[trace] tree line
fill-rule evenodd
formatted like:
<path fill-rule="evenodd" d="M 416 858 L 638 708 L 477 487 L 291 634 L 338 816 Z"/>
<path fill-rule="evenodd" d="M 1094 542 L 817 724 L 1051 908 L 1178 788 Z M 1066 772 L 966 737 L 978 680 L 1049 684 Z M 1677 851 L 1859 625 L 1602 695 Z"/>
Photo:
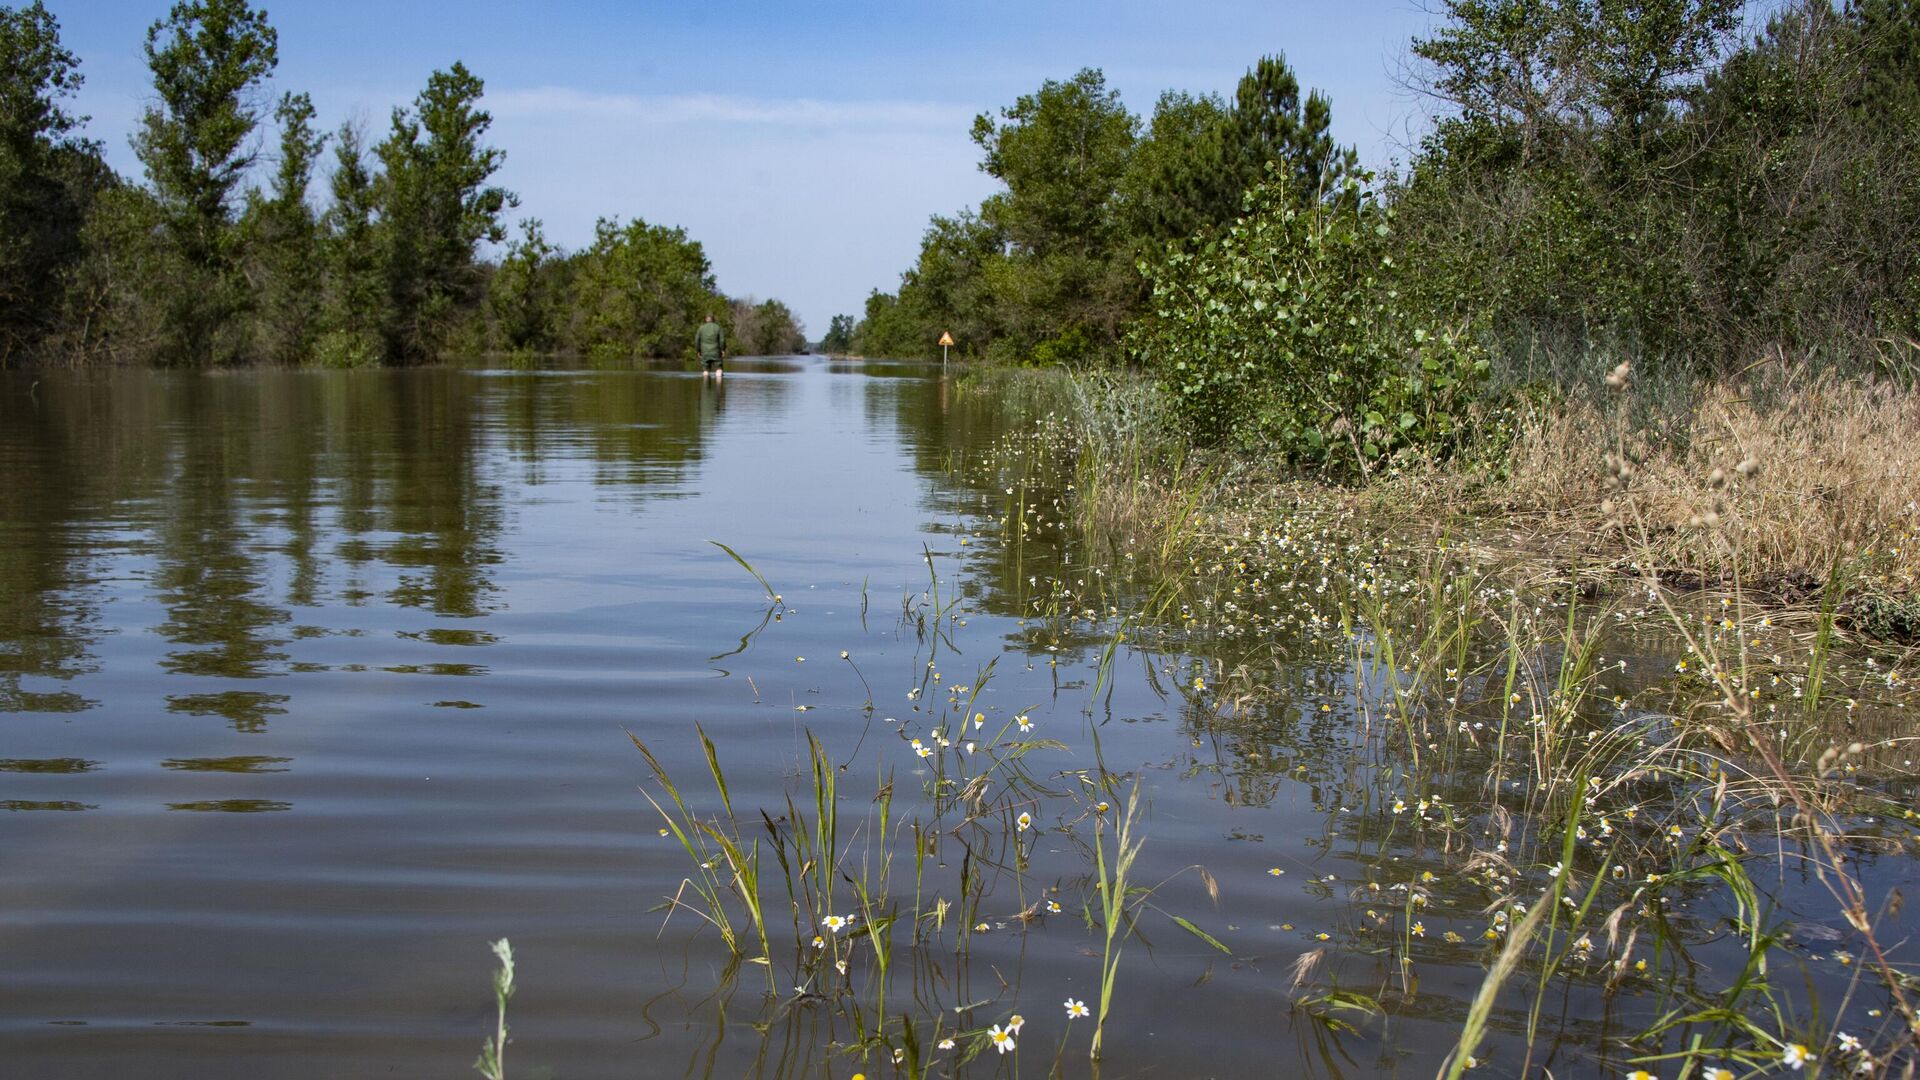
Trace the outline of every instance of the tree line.
<path fill-rule="evenodd" d="M 473 353 L 573 353 L 601 360 L 685 355 L 695 325 L 710 313 L 731 328 L 735 353 L 786 352 L 805 347 L 804 330 L 784 303 L 723 296 L 701 245 L 678 228 L 604 217 L 589 246 L 567 253 L 549 242 L 538 219 L 521 220 L 510 238 L 506 217 L 518 198 L 493 181 L 506 155 L 488 142 L 483 80 L 460 63 L 433 72 L 411 104 L 395 108 L 378 136 L 350 123 L 324 131 L 307 93 L 263 96 L 278 62 L 278 35 L 265 13 L 242 0 L 183 0 L 147 30 L 144 48 L 154 92 L 131 140 L 144 175 L 118 176 L 68 107 L 82 80 L 78 59 L 60 44 L 58 21 L 37 1 L 24 7 L 0 7 L 0 366 L 21 363 L 203 365 L 249 363 L 391 364 Z M 269 121 L 277 134 L 276 153 L 260 151 Z"/>
<path fill-rule="evenodd" d="M 1146 366 L 1175 394 L 1196 436 L 1279 442 L 1305 457 L 1343 454 L 1361 465 L 1402 445 L 1454 439 L 1475 385 L 1509 379 L 1542 355 L 1610 351 L 1656 369 L 1703 374 L 1741 370 L 1763 356 L 1911 358 L 1920 334 L 1920 0 L 1795 0 L 1745 28 L 1740 0 L 1442 0 L 1433 32 L 1412 42 L 1407 87 L 1434 106 L 1431 127 L 1403 167 L 1376 179 L 1329 137 L 1330 101 L 1306 92 L 1280 56 L 1259 59 L 1229 98 L 1168 91 L 1145 120 L 1129 113 L 1098 70 L 1083 70 L 974 121 L 982 168 L 1003 185 L 977 207 L 934 218 L 895 292 L 874 291 L 851 335 L 856 352 L 931 357 L 941 331 L 952 331 L 962 354 L 1021 363 Z"/>

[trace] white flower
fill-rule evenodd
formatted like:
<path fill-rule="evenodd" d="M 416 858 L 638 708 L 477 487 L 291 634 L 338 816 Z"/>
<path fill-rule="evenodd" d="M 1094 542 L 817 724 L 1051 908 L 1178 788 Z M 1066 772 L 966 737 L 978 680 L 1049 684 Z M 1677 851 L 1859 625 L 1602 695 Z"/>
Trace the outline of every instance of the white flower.
<path fill-rule="evenodd" d="M 831 932 L 836 934 L 847 926 L 849 921 L 846 917 L 835 915 L 828 915 L 821 920 L 823 926 Z"/>
<path fill-rule="evenodd" d="M 989 1035 L 997 1051 L 1004 1054 L 1016 1048 L 1012 1032 L 1003 1030 L 999 1025 L 993 1025 L 989 1031 Z"/>
<path fill-rule="evenodd" d="M 937 1045 L 940 1050 L 950 1050 L 954 1048 L 955 1042 L 950 1036 L 939 1041 Z"/>
<path fill-rule="evenodd" d="M 1862 1044 L 1856 1037 L 1841 1031 L 1837 1036 L 1840 1052 L 1845 1053 L 1853 1053 L 1860 1050 Z"/>
<path fill-rule="evenodd" d="M 1810 1054 L 1807 1047 L 1798 1043 L 1790 1043 L 1784 1047 L 1782 1059 L 1787 1066 L 1796 1071 L 1802 1069 L 1810 1059 Z"/>
<path fill-rule="evenodd" d="M 1069 998 L 1064 1003 L 1068 1019 L 1080 1018 L 1090 1016 L 1088 1008 L 1083 1000 Z"/>
<path fill-rule="evenodd" d="M 1011 1034 L 1017 1035 L 1024 1025 L 1024 1017 L 1019 1014 L 1013 1014 L 1010 1018 L 1007 1025 L 1007 1031 Z"/>
<path fill-rule="evenodd" d="M 1030 813 L 1022 812 L 1017 819 L 1017 826 L 1019 831 L 1024 831 L 1028 829 L 1032 826 L 1032 819 Z"/>

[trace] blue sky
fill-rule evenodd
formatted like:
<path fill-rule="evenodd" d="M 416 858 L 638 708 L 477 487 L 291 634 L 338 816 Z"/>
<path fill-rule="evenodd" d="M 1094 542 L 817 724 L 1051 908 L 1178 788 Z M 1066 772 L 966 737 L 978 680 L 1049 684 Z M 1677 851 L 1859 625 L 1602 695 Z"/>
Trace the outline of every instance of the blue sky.
<path fill-rule="evenodd" d="M 870 288 L 892 289 L 915 255 L 928 217 L 972 205 L 995 188 L 966 134 L 972 117 L 1085 66 L 1101 67 L 1132 111 L 1146 116 L 1163 89 L 1228 92 L 1248 66 L 1263 53 L 1283 52 L 1305 84 L 1330 93 L 1337 135 L 1377 168 L 1399 155 L 1420 110 L 1393 78 L 1410 38 L 1432 24 L 1417 0 L 1047 3 L 693 3 L 336 1 L 266 5 L 280 36 L 281 62 L 271 91 L 309 91 L 327 129 L 353 119 L 379 138 L 393 106 L 411 101 L 431 71 L 461 60 L 486 81 L 493 143 L 508 154 L 499 181 L 522 196 L 516 216 L 538 216 L 562 247 L 582 246 L 602 214 L 680 225 L 705 246 L 724 292 L 787 300 L 817 338 L 833 313 L 858 313 Z M 77 103 L 117 169 L 138 172 L 126 139 L 151 89 L 142 51 L 145 29 L 169 8 L 167 0 L 47 0 L 88 81 Z"/>

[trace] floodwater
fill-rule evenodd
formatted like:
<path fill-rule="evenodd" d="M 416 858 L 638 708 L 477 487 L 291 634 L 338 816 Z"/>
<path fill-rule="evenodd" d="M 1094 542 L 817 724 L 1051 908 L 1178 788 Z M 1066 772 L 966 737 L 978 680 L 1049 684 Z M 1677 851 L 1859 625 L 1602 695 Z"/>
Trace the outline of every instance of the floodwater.
<path fill-rule="evenodd" d="M 1040 619 L 1052 582 L 1126 605 L 1049 519 L 1055 492 L 983 479 L 1008 420 L 929 367 L 801 357 L 737 362 L 721 386 L 669 369 L 0 373 L 0 1071 L 10 1077 L 462 1077 L 493 1024 L 490 941 L 509 937 L 517 958 L 509 1076 L 889 1076 L 887 1055 L 845 1053 L 861 1033 L 833 998 L 796 996 L 805 943 L 775 941 L 770 964 L 732 964 L 717 932 L 663 906 L 695 869 L 640 789 L 662 794 L 628 733 L 647 744 L 703 815 L 717 811 L 695 727 L 712 737 L 743 820 L 809 805 L 807 732 L 839 763 L 842 817 L 857 821 L 890 776 L 895 823 L 913 815 L 929 768 L 906 748 L 953 685 L 995 730 L 1023 713 L 1054 745 L 1023 759 L 1037 790 L 1069 793 L 1098 760 L 1141 785 L 1143 850 L 1133 880 L 1160 886 L 1125 952 L 1106 1034 L 1105 1076 L 1433 1075 L 1482 976 L 1479 900 L 1441 896 L 1411 994 L 1344 883 L 1448 868 L 1444 851 L 1349 830 L 1341 816 L 1366 787 L 1351 714 L 1306 703 L 1345 701 L 1341 670 L 1308 664 L 1270 673 L 1289 700 L 1225 736 L 1196 716 L 1191 656 L 1125 647 L 1104 671 L 1107 611 Z M 952 928 L 895 973 L 892 1005 L 962 1033 L 1025 1015 L 1018 1056 L 932 1057 L 934 1074 L 1084 1074 L 1090 1020 L 1067 1020 L 1062 1001 L 1099 998 L 1101 935 L 1082 915 L 1091 887 L 1086 822 L 1035 797 L 1037 827 L 1003 851 L 963 955 Z M 1541 1060 L 1580 1076 L 1655 1009 L 1604 1005 L 1595 986 L 1556 986 L 1544 1007 Z M 1391 1001 L 1390 1016 L 1295 1010 L 1290 965 L 1325 935 L 1333 954 L 1313 976 Z M 1496 1016 L 1492 1071 L 1517 1068 L 1524 1016 Z M 924 888 L 953 896 L 961 855 L 950 846 L 931 857 Z M 1820 899 L 1798 879 L 1777 892 L 1782 920 Z M 912 840 L 893 869 L 895 899 L 913 902 Z M 777 605 L 718 542 L 736 551 L 782 598 Z M 1215 936 L 1219 949 L 1169 921 L 1174 914 Z M 1023 920 L 1047 896 L 1065 910 Z"/>

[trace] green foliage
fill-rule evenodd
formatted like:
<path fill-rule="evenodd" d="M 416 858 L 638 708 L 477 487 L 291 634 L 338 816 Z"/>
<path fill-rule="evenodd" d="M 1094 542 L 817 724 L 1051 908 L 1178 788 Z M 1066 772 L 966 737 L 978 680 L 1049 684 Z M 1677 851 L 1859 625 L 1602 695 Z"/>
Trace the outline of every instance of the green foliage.
<path fill-rule="evenodd" d="M 82 85 L 76 58 L 60 44 L 58 23 L 39 0 L 23 9 L 0 8 L 0 368 L 33 351 L 52 328 L 58 311 L 62 277 L 81 257 L 81 232 L 88 207 L 104 173 L 96 148 L 72 135 L 78 121 L 61 104 Z"/>
<path fill-rule="evenodd" d="M 387 138 L 374 151 L 384 168 L 379 219 L 393 318 L 387 334 L 389 351 L 408 360 L 435 354 L 456 315 L 478 301 L 484 278 L 476 270 L 476 245 L 483 240 L 499 243 L 506 237 L 499 216 L 518 201 L 512 193 L 487 183 L 504 161 L 504 151 L 483 144 L 492 116 L 477 106 L 485 84 L 457 61 L 449 70 L 433 72 L 411 110 L 395 109 Z"/>
<path fill-rule="evenodd" d="M 1198 442 L 1230 441 L 1274 447 L 1301 461 L 1364 474 L 1383 459 L 1405 450 L 1445 455 L 1459 444 L 1489 365 L 1466 339 L 1413 318 L 1400 287 L 1402 273 L 1389 251 L 1391 213 L 1349 179 L 1340 200 L 1302 203 L 1286 178 L 1278 176 L 1250 191 L 1247 217 L 1190 252 L 1175 252 L 1152 271 L 1153 306 L 1128 341 L 1134 353 L 1157 372 L 1188 435 Z"/>
<path fill-rule="evenodd" d="M 315 359 L 330 366 L 355 366 L 378 362 L 386 357 L 386 329 L 391 321 L 391 297 L 387 286 L 385 252 L 374 220 L 380 204 L 375 175 L 368 165 L 361 133 L 350 125 L 343 125 L 335 140 L 335 162 L 330 184 L 332 203 L 326 215 L 321 250 L 326 272 L 321 318 L 322 335 Z"/>
<path fill-rule="evenodd" d="M 1174 92 L 1162 95 L 1145 134 L 1097 69 L 1084 69 L 1067 81 L 1049 81 L 995 114 L 977 116 L 971 134 L 983 153 L 982 169 L 1006 185 L 974 211 L 932 219 L 915 266 L 904 272 L 897 296 L 870 305 L 869 318 L 855 332 L 863 352 L 925 358 L 943 332 L 954 334 L 958 355 L 1014 364 L 1087 366 L 1112 363 L 1122 354 L 1118 343 L 1146 306 L 1147 294 L 1135 264 L 1229 224 L 1239 215 L 1243 192 L 1273 168 L 1292 179 L 1294 196 L 1305 204 L 1337 190 L 1354 157 L 1331 141 L 1329 102 L 1317 93 L 1302 99 L 1299 83 L 1282 58 L 1262 58 L 1240 81 L 1233 100 Z"/>
<path fill-rule="evenodd" d="M 937 350 L 937 331 L 931 336 L 925 332 L 926 325 L 911 308 L 902 304 L 900 297 L 874 290 L 866 301 L 863 317 L 856 327 L 854 338 L 854 351 L 867 356 L 914 359 L 926 357 Z"/>
<path fill-rule="evenodd" d="M 1001 109 L 997 121 L 985 113 L 975 117 L 970 137 L 983 150 L 982 170 L 1007 185 L 1006 196 L 988 200 L 983 216 L 1006 232 L 1011 243 L 1036 255 L 1097 248 L 1110 238 L 1114 217 L 1110 208 L 1133 145 L 1137 124 L 1097 69 L 1083 69 L 1066 82 L 1046 81 L 1037 93 L 1020 96 L 1012 106 Z"/>
<path fill-rule="evenodd" d="M 1427 271 L 1409 283 L 1422 302 L 1468 318 L 1503 341 L 1610 342 L 1642 354 L 1641 369 L 1734 370 L 1776 346 L 1802 353 L 1841 345 L 1869 355 L 1868 338 L 1913 338 L 1920 322 L 1920 18 L 1913 0 L 1872 0 L 1837 9 L 1826 0 L 1802 0 L 1778 9 L 1755 38 L 1741 45 L 1731 35 L 1741 6 L 1731 0 L 1665 0 L 1654 4 L 1596 5 L 1568 0 L 1457 0 L 1446 5 L 1447 21 L 1413 50 L 1430 65 L 1430 88 L 1453 105 L 1391 196 L 1403 222 L 1399 255 Z"/>
<path fill-rule="evenodd" d="M 574 259 L 572 299 L 565 336 L 566 344 L 581 353 L 604 360 L 644 357 L 676 357 L 688 354 L 695 328 L 706 314 L 723 314 L 703 246 L 689 239 L 684 229 L 650 225 L 637 218 L 622 227 L 616 219 L 604 218 L 597 223 L 594 244 Z"/>
<path fill-rule="evenodd" d="M 783 355 L 803 351 L 807 346 L 804 329 L 788 307 L 777 299 L 756 302 L 752 297 L 731 300 L 728 311 L 730 328 L 727 339 L 732 343 L 732 351 L 741 355 Z"/>
<path fill-rule="evenodd" d="M 249 141 L 259 123 L 255 92 L 277 65 L 277 35 L 264 14 L 242 0 L 191 0 L 177 4 L 148 30 L 145 51 L 156 94 L 134 139 L 134 148 L 146 171 L 170 248 L 161 261 L 165 272 L 149 276 L 162 334 L 156 345 L 156 358 L 169 363 L 223 363 L 236 359 L 242 349 L 235 320 L 251 299 L 239 269 L 239 240 L 234 211 L 234 191 L 256 158 Z"/>
<path fill-rule="evenodd" d="M 275 113 L 281 128 L 279 163 L 269 194 L 252 193 L 240 226 L 249 280 L 256 282 L 253 356 L 289 365 L 303 362 L 310 353 L 319 324 L 319 292 L 322 280 L 319 222 L 307 198 L 314 167 L 327 139 L 313 129 L 314 107 L 306 93 L 284 95 Z"/>
<path fill-rule="evenodd" d="M 830 318 L 829 328 L 819 343 L 819 351 L 828 354 L 845 354 L 851 352 L 853 343 L 854 318 L 850 315 L 836 314 Z"/>
<path fill-rule="evenodd" d="M 409 107 L 395 110 L 376 146 L 353 124 L 323 135 L 308 94 L 285 92 L 277 101 L 278 151 L 257 169 L 262 88 L 276 66 L 278 39 L 265 14 L 242 0 L 181 0 L 145 36 L 155 92 L 133 141 L 148 183 L 124 183 L 110 171 L 63 104 L 82 83 L 74 56 L 60 45 L 57 22 L 37 0 L 25 8 L 0 7 L 0 367 L 16 362 L 219 364 L 257 361 L 351 367 L 432 359 L 452 353 L 497 350 L 522 359 L 546 352 L 579 352 L 604 360 L 685 354 L 694 326 L 707 314 L 734 319 L 747 349 L 783 353 L 805 348 L 803 330 L 789 309 L 773 299 L 733 305 L 718 293 L 703 249 L 680 229 L 602 221 L 588 250 L 562 253 L 531 220 L 492 263 L 481 258 L 481 244 L 506 242 L 503 218 L 516 196 L 492 183 L 505 154 L 485 141 L 492 117 L 480 106 L 485 83 L 460 63 L 433 73 Z M 320 211 L 310 198 L 314 175 L 330 140 L 333 154 Z M 851 344 L 852 319 L 842 317 L 838 341 Z"/>
<path fill-rule="evenodd" d="M 556 347 L 563 300 L 561 276 L 553 271 L 557 250 L 545 237 L 540 219 L 526 219 L 520 223 L 520 236 L 514 240 L 490 278 L 486 292 L 486 307 L 491 323 L 490 344 L 516 355 L 546 352 Z"/>

